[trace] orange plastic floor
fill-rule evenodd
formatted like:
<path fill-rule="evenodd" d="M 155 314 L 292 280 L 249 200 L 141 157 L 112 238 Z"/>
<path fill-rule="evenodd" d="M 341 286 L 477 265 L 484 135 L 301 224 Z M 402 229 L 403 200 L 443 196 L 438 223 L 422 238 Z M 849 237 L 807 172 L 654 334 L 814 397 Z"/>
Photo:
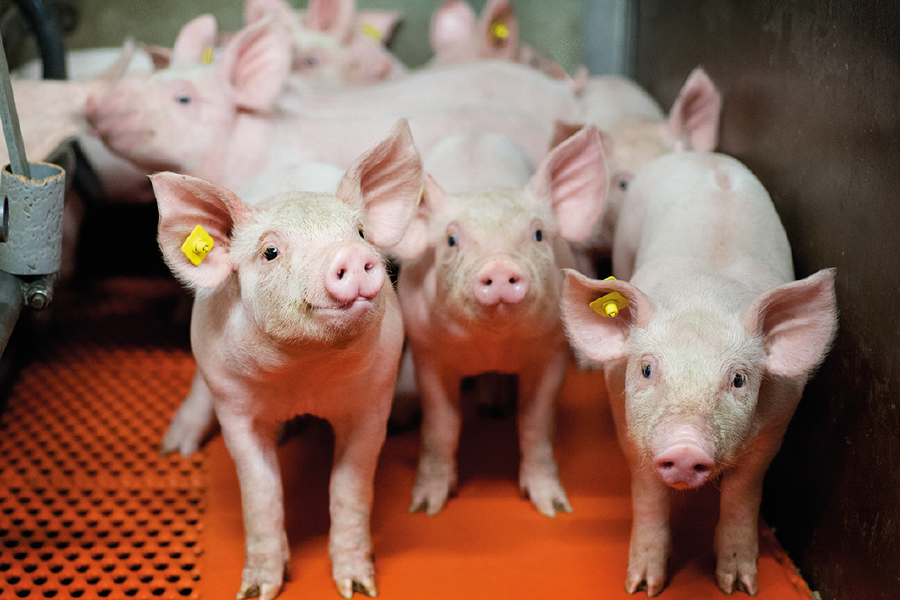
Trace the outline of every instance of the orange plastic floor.
<path fill-rule="evenodd" d="M 158 458 L 156 449 L 168 419 L 189 387 L 194 362 L 185 343 L 184 322 L 172 317 L 183 313 L 183 296 L 169 279 L 110 279 L 57 302 L 47 347 L 21 373 L 0 423 L 0 598 L 233 598 L 238 588 L 243 558 L 243 537 L 237 480 L 221 438 L 215 436 L 198 456 Z M 549 520 L 516 494 L 517 448 L 513 418 L 484 418 L 471 409 L 465 416 L 459 456 L 459 494 L 435 517 L 407 513 L 418 451 L 417 430 L 389 436 L 380 460 L 372 525 L 380 597 L 390 599 L 476 599 L 627 598 L 623 588 L 630 524 L 629 475 L 614 435 L 601 374 L 569 371 L 559 403 L 556 450 L 562 479 L 575 511 Z M 292 550 L 291 574 L 281 598 L 336 598 L 327 557 L 327 486 L 332 440 L 327 424 L 311 420 L 289 439 L 280 450 L 286 497 L 288 533 Z M 662 597 L 670 600 L 721 597 L 713 581 L 712 534 L 717 512 L 715 489 L 676 497 L 674 555 L 670 568 L 670 582 Z M 759 570 L 761 599 L 810 599 L 812 594 L 767 527 L 762 525 Z"/>

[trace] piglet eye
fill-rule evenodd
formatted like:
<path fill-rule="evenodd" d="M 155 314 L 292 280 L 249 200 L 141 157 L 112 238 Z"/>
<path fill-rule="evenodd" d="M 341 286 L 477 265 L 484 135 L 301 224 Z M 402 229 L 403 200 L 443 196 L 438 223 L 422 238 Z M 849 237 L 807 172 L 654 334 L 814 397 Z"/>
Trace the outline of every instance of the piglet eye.
<path fill-rule="evenodd" d="M 447 239 L 448 246 L 450 247 L 454 247 L 458 244 L 458 240 L 456 236 L 454 235 L 449 235 Z"/>
<path fill-rule="evenodd" d="M 733 382 L 733 386 L 736 388 L 740 388 L 744 386 L 747 380 L 747 376 L 738 372 L 734 377 Z"/>
<path fill-rule="evenodd" d="M 191 97 L 187 95 L 183 94 L 180 94 L 176 96 L 176 101 L 181 104 L 189 104 L 191 101 Z"/>
<path fill-rule="evenodd" d="M 620 189 L 624 191 L 628 189 L 629 182 L 627 180 L 623 179 L 618 182 L 618 186 Z"/>
<path fill-rule="evenodd" d="M 362 228 L 360 228 L 359 231 L 359 236 L 363 239 L 365 239 L 364 233 Z"/>
<path fill-rule="evenodd" d="M 278 250 L 273 247 L 269 247 L 264 250 L 263 254 L 265 258 L 269 261 L 274 260 L 279 254 Z"/>
<path fill-rule="evenodd" d="M 651 377 L 652 371 L 651 365 L 647 363 L 643 363 L 641 367 L 641 372 L 642 376 L 646 379 L 648 379 Z"/>
<path fill-rule="evenodd" d="M 541 242 L 543 238 L 542 230 L 540 229 L 536 229 L 534 233 L 534 240 L 537 242 Z"/>

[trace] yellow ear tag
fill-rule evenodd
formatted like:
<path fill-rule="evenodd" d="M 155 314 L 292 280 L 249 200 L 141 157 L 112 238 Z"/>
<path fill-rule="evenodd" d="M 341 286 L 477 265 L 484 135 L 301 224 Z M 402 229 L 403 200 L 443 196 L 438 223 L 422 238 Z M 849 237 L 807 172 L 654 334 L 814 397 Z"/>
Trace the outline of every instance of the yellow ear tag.
<path fill-rule="evenodd" d="M 199 264 L 211 250 L 214 244 L 213 238 L 204 230 L 202 226 L 197 225 L 193 230 L 180 249 L 195 266 Z"/>
<path fill-rule="evenodd" d="M 204 49 L 202 55 L 202 64 L 209 65 L 213 63 L 213 49 L 210 47 Z"/>
<path fill-rule="evenodd" d="M 627 307 L 629 303 L 627 299 L 617 292 L 611 292 L 591 302 L 589 306 L 596 312 L 602 316 L 612 318 L 617 316 L 620 309 Z M 615 280 L 615 277 L 609 277 L 604 280 Z"/>
<path fill-rule="evenodd" d="M 361 33 L 374 40 L 375 41 L 380 42 L 383 37 L 383 32 L 376 27 L 368 23 L 363 23 L 360 28 Z"/>
<path fill-rule="evenodd" d="M 491 33 L 494 38 L 499 40 L 508 38 L 510 36 L 510 32 L 509 27 L 503 21 L 498 21 L 493 23 L 491 27 Z"/>

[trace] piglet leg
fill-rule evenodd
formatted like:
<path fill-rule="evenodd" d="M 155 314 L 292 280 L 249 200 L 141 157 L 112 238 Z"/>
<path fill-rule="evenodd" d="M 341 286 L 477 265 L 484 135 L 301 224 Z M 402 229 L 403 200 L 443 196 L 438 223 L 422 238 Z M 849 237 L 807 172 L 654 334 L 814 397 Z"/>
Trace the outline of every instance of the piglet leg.
<path fill-rule="evenodd" d="M 783 415 L 770 415 L 766 426 L 755 437 L 736 465 L 725 473 L 721 481 L 720 516 L 715 533 L 716 577 L 719 588 L 726 594 L 741 590 L 751 596 L 758 593 L 757 577 L 759 522 L 759 509 L 761 501 L 764 477 L 769 465 L 778 451 L 792 413 L 802 394 L 802 384 L 789 380 L 763 382 L 758 405 L 763 412 L 770 407 L 782 407 Z"/>
<path fill-rule="evenodd" d="M 561 350 L 543 366 L 537 366 L 520 374 L 520 405 L 518 409 L 518 423 L 521 458 L 519 481 L 520 491 L 529 498 L 538 511 L 547 516 L 553 517 L 558 512 L 572 512 L 571 506 L 559 479 L 558 469 L 553 450 L 553 438 L 555 419 L 556 398 L 565 373 L 566 361 L 565 352 Z"/>
<path fill-rule="evenodd" d="M 198 368 L 193 378 L 191 390 L 171 420 L 160 447 L 160 454 L 164 456 L 176 451 L 185 456 L 189 456 L 197 451 L 204 437 L 210 429 L 215 419 L 212 395 Z"/>
<path fill-rule="evenodd" d="M 335 454 L 329 489 L 331 527 L 329 541 L 329 549 L 334 579 L 339 593 L 345 598 L 350 598 L 357 591 L 373 597 L 377 596 L 370 531 L 370 516 L 373 500 L 374 478 L 379 455 L 386 436 L 386 420 L 377 418 L 367 418 L 353 421 L 349 419 L 332 423 L 335 434 Z"/>
<path fill-rule="evenodd" d="M 427 356 L 420 354 L 416 356 L 416 378 L 422 399 L 421 449 L 410 512 L 425 512 L 432 516 L 441 511 L 451 493 L 455 490 L 457 482 L 456 456 L 461 428 L 461 419 L 458 377 L 452 377 L 440 372 Z"/>
<path fill-rule="evenodd" d="M 240 485 L 245 536 L 245 563 L 238 598 L 249 598 L 258 596 L 263 600 L 271 600 L 277 596 L 282 586 L 285 573 L 289 565 L 289 547 L 284 524 L 283 490 L 275 443 L 277 424 L 255 420 L 246 415 L 236 414 L 217 406 L 217 411 L 225 443 L 234 461 Z"/>

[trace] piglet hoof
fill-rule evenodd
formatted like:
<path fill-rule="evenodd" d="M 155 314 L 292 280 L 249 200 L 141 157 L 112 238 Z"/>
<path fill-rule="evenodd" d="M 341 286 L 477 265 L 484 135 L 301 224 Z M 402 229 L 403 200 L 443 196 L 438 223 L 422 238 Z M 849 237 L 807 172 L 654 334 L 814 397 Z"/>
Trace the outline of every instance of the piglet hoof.
<path fill-rule="evenodd" d="M 625 589 L 627 593 L 634 594 L 642 591 L 646 591 L 648 597 L 656 597 L 665 589 L 665 582 L 656 582 L 648 583 L 646 579 L 642 579 L 639 581 L 635 582 L 628 580 L 626 582 Z"/>
<path fill-rule="evenodd" d="M 424 512 L 431 516 L 438 514 L 444 507 L 449 497 L 455 493 L 455 478 L 448 469 L 441 469 L 442 473 L 426 472 L 420 469 L 413 490 L 413 498 L 408 512 Z"/>
<path fill-rule="evenodd" d="M 668 544 L 655 541 L 642 543 L 640 539 L 635 540 L 633 535 L 631 543 L 629 561 L 625 585 L 626 592 L 632 594 L 642 591 L 646 592 L 648 597 L 655 597 L 662 593 L 666 586 L 666 582 L 669 553 L 666 549 Z"/>
<path fill-rule="evenodd" d="M 716 577 L 718 586 L 723 593 L 730 594 L 736 591 L 743 592 L 750 596 L 756 596 L 758 592 L 757 573 L 755 561 L 739 563 L 736 556 L 732 556 L 730 560 L 723 560 L 720 558 L 717 562 L 717 566 Z"/>
<path fill-rule="evenodd" d="M 289 566 L 288 561 L 273 557 L 255 557 L 248 556 L 247 565 L 243 570 L 241 587 L 236 597 L 239 600 L 258 597 L 262 600 L 274 600 L 279 594 Z"/>
<path fill-rule="evenodd" d="M 351 598 L 355 592 L 361 593 L 371 597 L 377 597 L 378 594 L 374 577 L 374 566 L 371 559 L 359 558 L 354 552 L 343 558 L 333 558 L 333 577 L 339 594 L 344 598 Z"/>
<path fill-rule="evenodd" d="M 160 456 L 164 457 L 178 451 L 182 456 L 186 457 L 191 455 L 198 451 L 202 439 L 205 431 L 198 431 L 196 427 L 189 423 L 186 424 L 173 419 L 160 445 Z"/>
<path fill-rule="evenodd" d="M 536 509 L 542 514 L 549 517 L 555 517 L 558 512 L 572 513 L 573 510 L 565 492 L 557 478 L 553 477 L 523 477 L 520 483 L 520 492 L 523 497 L 529 498 Z"/>

